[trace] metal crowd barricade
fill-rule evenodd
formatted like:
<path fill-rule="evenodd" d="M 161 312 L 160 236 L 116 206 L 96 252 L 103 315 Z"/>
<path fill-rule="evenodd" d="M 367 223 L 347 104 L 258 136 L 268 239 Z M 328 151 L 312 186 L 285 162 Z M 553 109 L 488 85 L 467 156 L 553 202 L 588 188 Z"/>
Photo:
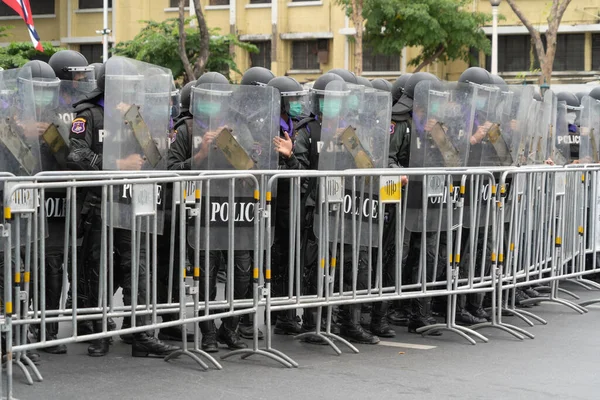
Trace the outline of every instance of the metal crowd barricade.
<path fill-rule="evenodd" d="M 467 246 L 471 248 L 471 254 L 477 254 L 478 235 L 481 234 L 484 242 L 488 240 L 489 227 L 494 223 L 491 219 L 493 199 L 491 193 L 484 199 L 478 186 L 487 181 L 489 188 L 496 188 L 493 174 L 482 169 L 409 169 L 395 170 L 385 169 L 320 172 L 314 171 L 288 171 L 275 174 L 269 180 L 266 200 L 277 180 L 290 179 L 290 210 L 289 231 L 291 246 L 288 262 L 287 296 L 271 298 L 271 252 L 266 252 L 265 274 L 266 342 L 265 351 L 282 354 L 272 347 L 270 312 L 313 307 L 319 307 L 315 331 L 302 334 L 296 338 L 317 337 L 330 345 L 337 355 L 342 353 L 334 341 L 344 344 L 354 352 L 359 351 L 344 339 L 331 333 L 331 309 L 335 306 L 390 300 L 407 299 L 431 296 L 448 296 L 448 321 L 444 324 L 439 324 L 419 330 L 423 335 L 444 329 L 456 333 L 475 345 L 473 336 L 483 341 L 488 339 L 471 329 L 457 325 L 454 319 L 457 295 L 490 292 L 494 290 L 491 271 L 474 268 L 480 260 L 469 260 L 465 278 L 458 275 L 462 244 L 464 193 L 471 195 L 473 217 L 482 218 L 482 231 L 470 237 Z M 427 202 L 433 199 L 445 213 L 437 212 L 437 227 L 443 223 L 449 254 L 445 261 L 445 276 L 439 279 L 437 271 L 429 280 L 426 271 L 426 250 L 424 245 L 420 250 L 419 278 L 417 283 L 409 284 L 402 282 L 402 247 L 407 206 L 407 189 L 401 194 L 400 175 L 406 175 L 409 179 L 421 177 L 422 202 L 427 210 Z M 385 204 L 396 208 L 397 216 L 395 246 L 397 250 L 393 273 L 395 280 L 394 286 L 384 286 L 383 281 L 382 251 L 373 243 L 382 243 L 383 224 L 376 225 L 371 219 L 366 223 L 356 216 L 345 218 L 341 215 L 345 199 L 344 190 L 354 193 L 360 185 L 368 185 L 367 198 L 354 199 L 363 208 L 365 200 L 379 198 L 374 208 L 383 216 Z M 301 189 L 305 179 L 318 179 L 321 193 L 330 190 L 316 206 L 321 208 L 315 221 L 317 232 L 324 232 L 319 239 L 317 293 L 304 294 L 302 286 L 302 272 L 300 244 L 302 220 Z M 368 286 L 364 289 L 357 289 L 358 254 L 361 250 L 368 252 L 367 265 Z M 351 289 L 343 289 L 344 257 L 350 257 L 352 266 Z M 268 244 L 273 235 L 270 221 L 274 216 L 267 203 L 266 240 Z M 360 224 L 367 224 L 367 244 L 361 243 Z M 344 237 L 349 231 L 351 252 L 343 251 Z M 323 311 L 327 313 L 325 327 L 320 323 Z M 429 218 L 425 211 L 421 217 L 424 222 Z M 466 187 L 467 177 L 476 178 L 470 180 L 470 187 Z M 481 257 L 486 260 L 486 246 Z M 485 204 L 485 212 L 477 212 Z M 356 209 L 352 202 L 349 209 Z M 372 257 L 377 252 L 377 261 Z"/>
<path fill-rule="evenodd" d="M 265 346 L 258 346 L 258 318 L 254 318 L 252 348 L 233 351 L 221 357 L 261 355 L 291 368 L 299 364 L 272 346 L 271 313 L 283 310 L 317 308 L 316 329 L 296 338 L 316 337 L 326 342 L 339 355 L 338 342 L 357 353 L 359 349 L 331 331 L 332 309 L 337 306 L 438 296 L 448 298 L 446 322 L 418 329 L 424 335 L 445 329 L 475 344 L 475 338 L 487 343 L 487 338 L 475 331 L 485 328 L 497 328 L 520 339 L 534 336 L 521 328 L 502 322 L 502 311 L 510 311 L 527 322 L 529 317 L 544 321 L 532 313 L 512 308 L 504 293 L 513 291 L 524 286 L 550 284 L 550 297 L 529 300 L 530 304 L 548 300 L 584 313 L 587 303 L 579 305 L 558 297 L 560 281 L 571 279 L 591 287 L 583 277 L 600 271 L 596 266 L 597 235 L 598 166 L 530 167 L 495 169 L 474 168 L 454 169 L 382 169 L 335 171 L 305 171 L 115 172 L 45 173 L 26 178 L 0 174 L 9 200 L 16 193 L 27 193 L 29 202 L 5 204 L 5 223 L 1 227 L 4 249 L 4 291 L 2 325 L 6 338 L 7 395 L 12 398 L 13 362 L 21 369 L 29 383 L 33 383 L 29 368 L 39 381 L 43 377 L 25 353 L 29 350 L 181 325 L 183 347 L 165 358 L 169 361 L 186 354 L 206 370 L 208 366 L 199 355 L 219 370 L 221 365 L 199 347 L 199 322 L 249 313 L 256 317 L 259 309 L 266 309 Z M 157 206 L 132 207 L 132 276 L 137 278 L 139 246 L 145 243 L 147 264 L 151 264 L 151 279 L 145 278 L 146 304 L 136 304 L 138 279 L 132 279 L 132 305 L 116 306 L 113 302 L 114 261 L 105 255 L 112 254 L 114 191 L 116 186 L 131 185 L 131 192 L 154 197 L 157 185 L 173 185 L 171 226 L 169 230 L 170 250 L 168 302 L 160 304 L 157 298 Z M 237 185 L 242 181 L 254 188 L 252 298 L 235 300 L 233 292 L 233 253 L 236 249 L 235 218 L 227 218 L 227 278 L 225 299 L 209 300 L 209 257 L 204 257 L 205 276 L 200 276 L 201 253 L 211 249 L 211 184 L 222 181 L 228 185 L 228 209 L 235 210 Z M 103 222 L 98 305 L 79 307 L 77 303 L 77 284 L 72 284 L 73 308 L 65 307 L 69 265 L 72 282 L 77 282 L 77 189 L 101 187 Z M 66 189 L 66 195 L 62 301 L 58 310 L 45 309 L 45 206 L 45 190 Z M 275 215 L 271 203 L 278 180 L 290 179 L 289 253 L 287 295 L 278 298 L 272 295 L 271 245 Z M 317 179 L 318 193 L 315 222 L 318 239 L 316 293 L 306 293 L 303 277 L 304 267 L 301 243 L 304 213 L 301 190 L 307 179 Z M 467 328 L 456 324 L 457 297 L 472 293 L 492 293 L 492 321 Z M 404 236 L 415 233 L 420 242 L 418 276 L 415 283 L 402 282 Z M 385 270 L 383 259 L 384 217 L 387 208 L 395 210 L 395 256 L 391 272 Z M 47 341 L 45 324 L 51 322 L 72 322 L 70 337 Z M 102 321 L 102 332 L 86 335 L 77 335 L 77 321 Z M 132 316 L 131 328 L 108 330 L 108 318 Z M 361 252 L 366 258 L 367 287 L 359 287 L 358 274 Z M 417 197 L 420 210 L 409 232 L 407 216 L 414 209 L 407 199 Z M 28 326 L 40 325 L 40 342 L 27 344 Z M 427 245 L 434 243 L 434 273 L 428 273 Z M 157 317 L 169 313 L 178 313 L 179 319 L 159 323 Z M 194 343 L 187 343 L 187 323 L 194 323 Z M 177 301 L 172 301 L 174 278 L 180 281 Z M 149 324 L 135 325 L 136 315 L 152 319 Z M 402 174 L 415 184 L 402 188 L 400 183 Z M 187 253 L 192 265 L 191 277 L 186 272 Z M 172 261 L 175 250 L 181 255 L 178 266 Z M 390 272 L 394 283 L 386 283 L 384 275 Z M 23 228 L 28 239 L 24 244 L 20 238 Z M 585 262 L 588 255 L 594 261 L 591 267 Z M 204 283 L 204 297 L 200 298 L 200 285 Z M 175 238 L 180 238 L 178 248 L 174 248 Z M 498 186 L 494 177 L 501 173 Z M 196 246 L 188 249 L 189 240 Z"/>
<path fill-rule="evenodd" d="M 558 297 L 560 280 L 581 276 L 587 272 L 576 269 L 581 260 L 581 238 L 586 230 L 580 206 L 582 202 L 580 190 L 576 187 L 582 180 L 584 167 L 560 167 L 541 166 L 515 168 L 503 172 L 499 186 L 505 190 L 510 180 L 514 185 L 508 195 L 501 196 L 500 208 L 505 208 L 508 203 L 512 206 L 507 220 L 504 212 L 500 213 L 501 222 L 498 227 L 504 236 L 498 243 L 499 265 L 496 295 L 501 306 L 497 311 L 496 319 L 502 324 L 502 312 L 508 312 L 522 319 L 531 326 L 534 326 L 528 317 L 535 319 L 545 325 L 545 320 L 528 311 L 515 309 L 514 296 L 517 288 L 546 284 L 550 285 L 550 296 L 528 299 L 521 302 L 526 305 L 542 302 L 552 302 L 566 306 L 582 314 L 588 310 L 570 301 Z M 512 306 L 508 306 L 503 297 L 506 290 L 512 291 Z"/>
<path fill-rule="evenodd" d="M 198 263 L 199 249 L 195 251 L 192 283 L 186 286 L 185 256 L 180 257 L 180 266 L 170 265 L 170 277 L 174 267 L 178 269 L 181 282 L 178 303 L 158 304 L 156 296 L 156 259 L 157 229 L 147 229 L 150 223 L 156 224 L 156 210 L 133 206 L 134 222 L 138 227 L 146 225 L 145 244 L 153 249 L 145 254 L 152 266 L 152 279 L 146 279 L 145 283 L 147 291 L 146 304 L 136 304 L 137 282 L 137 257 L 142 238 L 140 231 L 134 225 L 132 231 L 132 306 L 116 307 L 112 302 L 114 267 L 111 257 L 105 257 L 110 254 L 112 225 L 104 223 L 102 227 L 100 295 L 98 307 L 79 308 L 77 304 L 77 284 L 72 285 L 73 308 L 66 310 L 64 300 L 58 310 L 46 310 L 45 296 L 35 296 L 45 292 L 44 233 L 44 207 L 34 207 L 32 222 L 40 221 L 40 251 L 26 251 L 25 276 L 28 285 L 29 271 L 33 269 L 35 283 L 39 281 L 32 293 L 34 308 L 29 310 L 25 291 L 20 290 L 20 271 L 15 271 L 15 292 L 24 296 L 14 314 L 12 308 L 12 268 L 5 268 L 5 304 L 4 315 L 7 338 L 7 360 L 13 360 L 23 370 L 29 383 L 33 383 L 30 375 L 21 360 L 27 363 L 38 379 L 42 379 L 36 367 L 25 355 L 25 351 L 61 344 L 85 341 L 179 325 L 183 327 L 183 349 L 168 356 L 167 361 L 182 355 L 188 355 L 204 368 L 209 368 L 196 354 L 206 357 L 219 370 L 221 365 L 211 356 L 200 350 L 198 343 L 198 322 L 236 315 L 256 313 L 258 306 L 258 267 L 260 259 L 255 258 L 253 295 L 251 299 L 233 300 L 232 286 L 233 276 L 232 259 L 228 260 L 228 288 L 226 300 L 209 301 L 209 290 L 205 291 L 205 298 L 199 299 L 200 269 Z M 194 207 L 190 210 L 183 201 L 177 206 L 173 195 L 172 210 L 178 209 L 180 220 L 177 233 L 181 236 L 179 252 L 185 254 L 187 213 L 199 224 L 203 186 L 206 191 L 206 198 L 210 198 L 210 183 L 220 180 L 226 180 L 230 186 L 229 204 L 233 210 L 235 182 L 243 179 L 253 185 L 257 203 L 260 199 L 259 181 L 253 174 L 191 174 L 180 176 L 170 172 L 130 174 L 110 173 L 75 173 L 61 178 L 55 175 L 37 176 L 34 183 L 19 183 L 22 178 L 6 177 L 17 184 L 6 188 L 12 192 L 27 191 L 43 204 L 45 189 L 67 188 L 67 224 L 65 248 L 71 247 L 71 251 L 65 251 L 65 267 L 70 252 L 71 260 L 72 282 L 77 282 L 77 227 L 75 219 L 70 217 L 76 214 L 76 190 L 80 188 L 102 187 L 102 221 L 112 221 L 109 211 L 112 197 L 112 190 L 115 186 L 132 185 L 131 192 L 138 193 L 144 190 L 152 198 L 158 184 L 179 184 L 180 198 L 184 198 L 185 182 L 194 182 L 197 188 L 194 192 Z M 19 221 L 21 209 L 6 207 L 7 224 L 3 225 L 3 236 L 5 240 L 5 260 L 11 260 L 13 253 L 20 258 L 20 251 L 11 251 L 11 225 L 21 226 L 10 222 Z M 47 341 L 45 324 L 49 322 L 68 322 L 73 322 L 73 330 L 70 337 Z M 102 320 L 102 332 L 82 336 L 77 334 L 77 321 Z M 108 317 L 132 316 L 132 328 L 109 331 L 107 324 Z M 25 343 L 28 325 L 40 325 L 40 343 Z M 190 350 L 186 341 L 186 323 L 195 323 L 195 342 Z M 255 205 L 253 222 L 255 231 L 254 242 L 259 245 L 260 207 Z M 161 314 L 179 312 L 179 320 L 157 323 L 157 316 Z M 7 362 L 7 396 L 12 397 L 12 363 Z M 140 326 L 135 324 L 135 315 L 151 317 L 152 323 Z M 230 222 L 229 252 L 236 250 L 232 227 Z M 280 357 L 269 354 L 265 355 L 287 366 L 292 365 Z M 35 237 L 38 230 L 37 226 L 30 230 L 34 235 L 33 246 L 39 242 Z M 194 311 L 190 318 L 187 314 L 186 307 L 192 307 Z M 13 347 L 12 330 L 18 338 Z M 187 295 L 192 296 L 192 301 L 184 300 Z M 38 219 L 36 213 L 38 208 L 42 210 Z M 36 262 L 40 259 L 39 275 Z M 210 224 L 202 229 L 210 231 Z M 173 289 L 169 281 L 169 295 Z M 205 282 L 209 279 L 208 267 Z M 255 247 L 254 254 L 260 254 Z M 258 350 L 256 342 L 253 349 Z M 63 295 L 67 292 L 64 285 Z"/>

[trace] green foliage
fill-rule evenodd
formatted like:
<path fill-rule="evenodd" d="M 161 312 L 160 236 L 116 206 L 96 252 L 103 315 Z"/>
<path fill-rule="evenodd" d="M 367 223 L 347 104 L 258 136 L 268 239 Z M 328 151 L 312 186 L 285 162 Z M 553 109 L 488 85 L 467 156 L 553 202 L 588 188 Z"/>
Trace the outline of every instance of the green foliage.
<path fill-rule="evenodd" d="M 184 75 L 184 68 L 178 52 L 179 33 L 178 18 L 172 18 L 161 22 L 151 21 L 141 21 L 147 25 L 131 40 L 119 43 L 113 50 L 113 54 L 128 57 L 162 66 L 171 69 L 175 79 Z M 258 52 L 257 47 L 248 43 L 240 42 L 234 34 L 220 35 L 219 29 L 209 29 L 210 34 L 209 57 L 207 61 L 206 70 L 220 72 L 229 77 L 229 70 L 240 72 L 229 50 L 231 45 L 244 49 L 250 52 Z M 200 52 L 200 35 L 198 27 L 189 27 L 189 17 L 186 21 L 186 50 L 189 61 L 193 65 L 196 61 Z"/>
<path fill-rule="evenodd" d="M 365 37 L 369 45 L 377 52 L 388 54 L 398 54 L 404 47 L 420 46 L 422 49 L 417 57 L 411 60 L 409 64 L 418 65 L 424 62 L 429 63 L 436 59 L 443 62 L 455 60 L 470 61 L 470 48 L 482 50 L 489 55 L 491 45 L 485 34 L 480 28 L 491 20 L 491 15 L 478 12 L 470 12 L 472 2 L 468 0 L 365 0 L 363 14 L 367 18 Z"/>
<path fill-rule="evenodd" d="M 6 69 L 17 68 L 22 66 L 30 60 L 38 60 L 47 61 L 53 54 L 62 49 L 62 48 L 55 47 L 49 42 L 43 42 L 44 51 L 40 52 L 36 50 L 31 42 L 12 42 L 9 46 L 0 48 L 0 67 Z"/>

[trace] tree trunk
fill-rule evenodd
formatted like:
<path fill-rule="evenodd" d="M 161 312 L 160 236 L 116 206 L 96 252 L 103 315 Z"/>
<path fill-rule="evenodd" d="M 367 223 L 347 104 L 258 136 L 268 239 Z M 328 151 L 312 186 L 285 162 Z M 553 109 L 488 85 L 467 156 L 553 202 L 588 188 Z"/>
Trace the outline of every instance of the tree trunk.
<path fill-rule="evenodd" d="M 361 76 L 363 72 L 363 29 L 364 19 L 362 15 L 363 7 L 363 0 L 352 0 L 352 21 L 354 26 L 356 30 L 355 38 L 354 53 L 354 71 L 357 76 Z"/>
<path fill-rule="evenodd" d="M 200 33 L 200 48 L 199 55 L 194 71 L 196 76 L 199 77 L 204 71 L 209 55 L 209 51 L 210 37 L 207 25 L 206 20 L 201 7 L 200 0 L 194 0 L 195 10 L 196 16 Z"/>
<path fill-rule="evenodd" d="M 184 0 L 179 0 L 178 9 L 179 7 L 179 37 L 178 50 L 179 56 L 183 64 L 185 72 L 184 84 L 188 82 L 196 79 L 194 72 L 187 56 L 186 43 L 185 20 L 184 10 L 185 2 Z"/>
<path fill-rule="evenodd" d="M 425 59 L 418 65 L 414 71 L 414 73 L 421 71 L 424 67 L 434 62 L 445 50 L 445 46 L 441 45 L 440 46 L 433 55 Z"/>
<path fill-rule="evenodd" d="M 553 68 L 553 64 L 556 53 L 556 44 L 558 29 L 563 16 L 571 0 L 552 0 L 551 10 L 547 19 L 548 23 L 548 29 L 545 34 L 546 38 L 546 49 L 543 48 L 543 44 L 540 33 L 526 17 L 516 5 L 516 0 L 506 0 L 513 11 L 525 26 L 528 30 L 533 39 L 540 64 L 541 74 L 539 81 L 540 84 L 546 83 L 547 85 L 551 85 L 551 80 Z"/>

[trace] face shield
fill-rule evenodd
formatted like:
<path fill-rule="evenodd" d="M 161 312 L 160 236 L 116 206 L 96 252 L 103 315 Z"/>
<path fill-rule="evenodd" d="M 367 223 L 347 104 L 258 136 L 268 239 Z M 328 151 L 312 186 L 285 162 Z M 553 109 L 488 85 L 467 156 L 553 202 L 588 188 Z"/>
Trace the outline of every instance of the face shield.
<path fill-rule="evenodd" d="M 74 82 L 74 88 L 76 82 L 95 82 L 94 66 L 88 66 L 86 67 L 63 67 L 63 71 L 70 75 L 70 80 Z"/>
<path fill-rule="evenodd" d="M 294 118 L 298 117 L 302 114 L 306 104 L 307 95 L 306 91 L 299 91 L 297 92 L 285 92 L 281 94 L 282 98 L 282 106 L 284 110 L 290 117 Z"/>

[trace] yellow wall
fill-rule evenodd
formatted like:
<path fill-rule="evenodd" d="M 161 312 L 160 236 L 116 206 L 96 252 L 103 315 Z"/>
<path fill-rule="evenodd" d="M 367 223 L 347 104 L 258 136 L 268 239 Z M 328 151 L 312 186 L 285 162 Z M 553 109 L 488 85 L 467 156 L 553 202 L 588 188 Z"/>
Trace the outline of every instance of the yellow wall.
<path fill-rule="evenodd" d="M 320 71 L 325 72 L 331 69 L 344 67 L 346 37 L 339 32 L 345 25 L 344 12 L 334 0 L 323 0 L 321 4 L 306 6 L 288 6 L 290 0 L 274 0 L 278 4 L 277 34 L 271 39 L 276 41 L 277 53 L 273 54 L 271 68 L 278 75 L 283 75 L 291 71 L 291 54 L 292 40 L 282 40 L 280 34 L 316 32 L 333 34 L 333 39 L 328 39 L 329 49 L 328 62 L 320 65 Z M 143 25 L 140 20 L 161 20 L 178 17 L 177 11 L 167 11 L 169 0 L 112 0 L 117 22 L 112 35 L 116 42 L 133 39 Z M 271 5 L 248 8 L 249 0 L 237 0 L 235 34 L 240 35 L 272 35 Z M 85 13 L 77 12 L 78 0 L 71 0 L 71 26 L 72 48 L 80 48 L 76 38 L 98 38 L 93 43 L 101 43 L 101 36 L 95 32 L 102 28 L 102 12 Z M 59 42 L 68 36 L 68 0 L 56 0 L 55 17 L 51 18 L 34 17 L 37 29 L 43 41 Z M 600 0 L 579 0 L 571 3 L 562 21 L 562 25 L 597 24 L 600 10 Z M 517 4 L 535 26 L 546 25 L 551 0 L 522 0 Z M 219 28 L 224 35 L 230 32 L 230 10 L 206 8 L 210 0 L 200 0 L 210 28 Z M 444 65 L 438 63 L 425 69 L 447 80 L 455 80 L 468 65 L 463 62 L 454 62 Z M 23 22 L 19 19 L 0 19 L 0 26 L 12 25 L 11 36 L 3 41 L 30 41 Z M 502 26 L 522 25 L 506 2 L 502 2 L 498 11 L 505 19 L 498 23 Z M 248 53 L 236 48 L 235 55 L 236 61 L 242 71 L 250 66 Z M 474 11 L 491 13 L 491 7 L 488 0 L 475 0 L 468 6 Z M 591 69 L 591 37 L 588 32 L 586 43 L 586 70 Z M 319 74 L 294 73 L 294 77 L 300 81 L 314 80 Z M 353 44 L 348 45 L 349 59 L 349 69 L 354 69 Z M 407 62 L 419 53 L 419 48 L 407 49 Z M 112 29 L 113 15 L 109 11 L 109 28 Z M 406 72 L 413 72 L 414 66 L 408 66 Z M 380 74 L 387 79 L 390 75 Z M 65 47 L 70 47 L 65 43 L 61 43 Z"/>

